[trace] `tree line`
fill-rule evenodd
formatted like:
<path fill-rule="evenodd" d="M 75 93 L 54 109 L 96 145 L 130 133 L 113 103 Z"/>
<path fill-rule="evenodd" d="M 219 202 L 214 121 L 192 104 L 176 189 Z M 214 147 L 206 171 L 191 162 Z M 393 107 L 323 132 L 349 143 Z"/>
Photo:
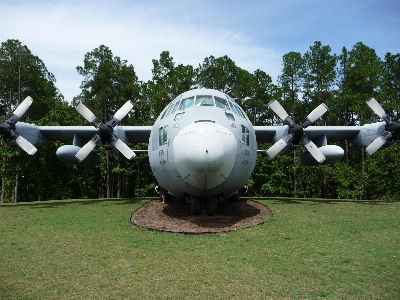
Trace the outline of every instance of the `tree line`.
<path fill-rule="evenodd" d="M 176 64 L 168 51 L 161 52 L 159 59 L 153 59 L 152 79 L 148 81 L 139 80 L 132 65 L 112 53 L 111 49 L 102 45 L 85 55 L 82 65 L 75 68 L 82 77 L 81 91 L 70 104 L 56 87 L 56 78 L 47 69 L 43 61 L 32 53 L 27 46 L 17 40 L 8 40 L 0 45 L 0 116 L 5 120 L 26 96 L 32 96 L 34 103 L 20 121 L 43 125 L 90 125 L 73 108 L 80 100 L 93 111 L 98 118 L 105 122 L 109 120 L 120 106 L 128 100 L 134 102 L 134 108 L 127 118 L 122 120 L 121 125 L 152 125 L 165 106 L 179 94 L 197 87 L 213 88 L 227 93 L 243 108 L 254 125 L 283 125 L 282 121 L 267 107 L 271 99 L 278 99 L 295 121 L 303 121 L 309 112 L 323 102 L 331 109 L 319 120 L 317 125 L 362 125 L 380 120 L 365 103 L 368 98 L 375 97 L 393 120 L 399 119 L 400 105 L 400 54 L 387 53 L 383 59 L 377 56 L 375 50 L 359 42 L 350 49 L 343 48 L 341 54 L 334 54 L 329 46 L 316 41 L 306 53 L 292 52 L 283 55 L 281 73 L 275 84 L 265 71 L 258 69 L 252 73 L 240 67 L 226 55 L 221 57 L 208 56 L 196 68 L 190 65 Z M 0 167 L 1 189 L 0 202 L 8 202 L 74 198 L 137 197 L 154 195 L 154 181 L 146 155 L 139 155 L 132 161 L 128 161 L 117 153 L 108 153 L 101 146 L 95 149 L 103 159 L 99 166 L 88 168 L 63 163 L 55 155 L 56 149 L 63 144 L 59 141 L 52 141 L 42 146 L 34 156 L 10 148 L 2 141 L 0 145 L 2 162 Z M 396 199 L 400 196 L 399 145 L 395 143 L 367 158 L 364 153 L 364 149 L 343 141 L 337 144 L 346 151 L 342 161 L 333 165 L 310 167 L 299 165 L 297 158 L 304 150 L 301 146 L 293 153 L 277 155 L 273 160 L 259 154 L 254 172 L 249 182 L 249 196 L 271 196 L 366 199 Z M 134 149 L 147 149 L 147 145 L 130 145 Z M 258 145 L 258 149 L 268 149 L 270 145 Z"/>

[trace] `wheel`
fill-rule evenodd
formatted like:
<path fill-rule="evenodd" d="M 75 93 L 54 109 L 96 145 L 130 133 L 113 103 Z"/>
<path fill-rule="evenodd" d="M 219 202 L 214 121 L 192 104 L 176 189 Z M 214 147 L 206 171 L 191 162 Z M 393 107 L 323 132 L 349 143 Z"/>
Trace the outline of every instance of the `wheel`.
<path fill-rule="evenodd" d="M 212 216 L 216 215 L 217 211 L 217 197 L 209 197 L 211 198 L 207 198 L 206 202 L 206 206 L 207 214 L 211 216 Z"/>
<path fill-rule="evenodd" d="M 190 211 L 192 215 L 200 215 L 202 212 L 202 203 L 201 199 L 197 197 L 191 196 L 190 202 L 191 206 Z"/>
<path fill-rule="evenodd" d="M 160 196 L 162 203 L 166 204 L 166 203 L 170 202 L 167 200 L 169 200 L 169 196 L 167 190 L 161 188 L 160 195 Z"/>

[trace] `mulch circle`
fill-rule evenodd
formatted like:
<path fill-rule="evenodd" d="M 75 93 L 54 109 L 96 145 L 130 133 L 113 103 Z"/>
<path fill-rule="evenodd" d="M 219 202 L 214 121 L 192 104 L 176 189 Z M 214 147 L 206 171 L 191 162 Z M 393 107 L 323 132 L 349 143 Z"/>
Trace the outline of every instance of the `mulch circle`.
<path fill-rule="evenodd" d="M 226 232 L 245 228 L 264 223 L 273 216 L 272 211 L 267 207 L 259 203 L 252 200 L 243 200 L 236 202 L 224 201 L 218 203 L 218 213 L 214 216 L 209 216 L 203 211 L 202 215 L 196 216 L 190 215 L 190 207 L 189 203 L 182 201 L 175 201 L 169 204 L 165 204 L 156 199 L 148 202 L 132 213 L 130 221 L 135 225 L 145 227 L 151 230 L 166 231 L 168 232 L 194 234 Z"/>

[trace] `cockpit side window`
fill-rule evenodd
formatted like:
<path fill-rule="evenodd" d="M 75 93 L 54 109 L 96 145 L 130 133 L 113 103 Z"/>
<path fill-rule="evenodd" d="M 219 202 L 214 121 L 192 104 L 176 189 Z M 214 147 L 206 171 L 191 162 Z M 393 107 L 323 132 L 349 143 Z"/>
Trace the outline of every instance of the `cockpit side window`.
<path fill-rule="evenodd" d="M 214 96 L 216 107 L 217 107 L 227 110 L 231 110 L 227 100 L 219 97 Z"/>
<path fill-rule="evenodd" d="M 174 107 L 171 111 L 171 114 L 175 113 L 178 109 L 180 103 L 178 102 L 180 101 L 177 101 Z"/>
<path fill-rule="evenodd" d="M 197 95 L 195 105 L 198 106 L 214 106 L 214 104 L 213 99 L 211 95 Z"/>
<path fill-rule="evenodd" d="M 161 119 L 165 118 L 168 114 L 169 110 L 170 112 L 171 105 L 171 103 L 165 110 L 161 118 Z"/>
<path fill-rule="evenodd" d="M 179 96 L 173 100 L 167 107 L 164 112 L 161 118 L 162 119 L 167 117 L 171 114 L 177 111 L 177 110 L 179 106 L 181 96 Z"/>
<path fill-rule="evenodd" d="M 242 111 L 239 106 L 233 103 L 230 104 L 232 104 L 232 108 L 235 113 L 244 118 L 244 115 Z"/>
<path fill-rule="evenodd" d="M 235 119 L 232 113 L 225 111 L 225 114 L 228 120 L 235 121 Z"/>
<path fill-rule="evenodd" d="M 167 143 L 168 136 L 167 135 L 167 127 L 169 126 L 165 125 L 167 126 L 161 127 L 159 129 L 159 146 L 161 146 Z"/>
<path fill-rule="evenodd" d="M 242 125 L 241 128 L 242 126 L 242 143 L 248 146 L 249 146 L 249 129 L 246 127 Z"/>
<path fill-rule="evenodd" d="M 234 102 L 230 102 L 232 109 L 232 110 L 235 114 L 239 115 L 239 112 L 238 114 L 237 109 L 233 103 Z"/>
<path fill-rule="evenodd" d="M 194 104 L 194 96 L 192 97 L 186 98 L 181 101 L 180 105 L 178 110 L 184 110 L 193 106 Z"/>

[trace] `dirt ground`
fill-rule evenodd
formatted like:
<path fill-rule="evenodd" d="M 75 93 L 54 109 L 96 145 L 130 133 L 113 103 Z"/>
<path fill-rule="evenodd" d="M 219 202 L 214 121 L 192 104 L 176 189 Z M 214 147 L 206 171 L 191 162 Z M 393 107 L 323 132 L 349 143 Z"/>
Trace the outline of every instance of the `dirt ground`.
<path fill-rule="evenodd" d="M 164 204 L 157 199 L 148 202 L 132 213 L 131 218 L 131 222 L 135 225 L 144 227 L 153 230 L 165 231 L 179 233 L 187 233 L 194 234 L 223 232 L 241 229 L 263 223 L 273 216 L 272 211 L 267 207 L 259 203 L 252 200 L 243 200 L 236 202 L 224 201 L 218 203 L 218 213 L 214 216 L 208 216 L 205 211 L 200 216 L 194 216 L 190 214 L 190 204 L 182 201 L 174 201 L 169 204 Z"/>

